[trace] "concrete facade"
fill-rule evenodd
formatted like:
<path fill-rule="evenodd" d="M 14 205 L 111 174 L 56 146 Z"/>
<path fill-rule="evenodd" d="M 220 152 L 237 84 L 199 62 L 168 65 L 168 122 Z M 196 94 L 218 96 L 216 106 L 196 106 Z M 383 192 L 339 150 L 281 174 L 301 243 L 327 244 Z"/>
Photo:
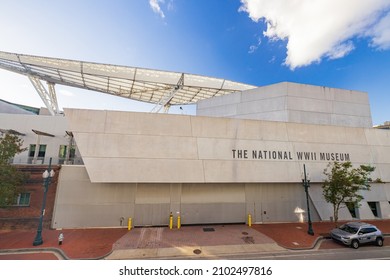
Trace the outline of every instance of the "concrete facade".
<path fill-rule="evenodd" d="M 281 83 L 239 93 L 217 97 L 199 102 L 197 116 L 74 109 L 65 109 L 65 117 L 0 114 L 0 128 L 16 130 L 21 133 L 26 147 L 38 143 L 47 145 L 44 164 L 50 156 L 57 164 L 59 147 L 69 144 L 65 131 L 72 133 L 82 160 L 79 165 L 62 165 L 59 176 L 52 222 L 52 228 L 127 227 L 127 221 L 131 217 L 134 226 L 168 225 L 170 212 L 176 220 L 179 215 L 183 224 L 245 223 L 250 213 L 254 223 L 287 222 L 296 222 L 306 218 L 306 200 L 301 181 L 304 164 L 310 176 L 309 202 L 313 221 L 330 220 L 332 216 L 332 206 L 324 201 L 322 194 L 323 171 L 330 161 L 351 161 L 353 165 L 370 164 L 376 168 L 372 178 L 381 178 L 384 184 L 372 184 L 371 191 L 362 193 L 364 198 L 357 212 L 357 219 L 390 219 L 390 130 L 371 128 L 371 118 L 367 93 L 287 83 Z M 14 158 L 14 164 L 24 164 L 29 156 L 28 151 Z M 346 207 L 339 211 L 340 220 L 354 219 Z M 55 137 L 42 136 L 38 139 L 32 129 L 51 134 Z M 296 213 L 303 209 L 303 217 Z"/>
<path fill-rule="evenodd" d="M 286 82 L 260 87 L 238 93 L 216 97 L 199 101 L 197 104 L 197 115 L 204 116 L 223 117 L 245 119 L 266 120 L 288 122 L 331 125 L 354 127 L 372 127 L 372 122 L 368 96 L 365 92 L 346 90 Z"/>
<path fill-rule="evenodd" d="M 232 184 L 210 184 L 188 183 L 177 184 L 137 183 L 91 183 L 85 168 L 81 166 L 63 166 L 60 175 L 52 227 L 58 228 L 107 227 L 119 227 L 127 225 L 128 218 L 132 218 L 134 226 L 168 225 L 170 212 L 174 215 L 175 222 L 180 213 L 182 224 L 245 223 L 247 219 L 247 214 L 251 212 L 254 223 L 298 221 L 299 217 L 294 211 L 296 207 L 305 208 L 305 199 L 303 189 L 299 183 L 293 184 Z M 312 203 L 312 220 L 319 221 L 320 217 Z"/>
<path fill-rule="evenodd" d="M 312 216 L 313 221 L 332 219 L 331 206 L 323 201 L 321 186 L 323 171 L 329 161 L 351 161 L 354 165 L 371 164 L 377 168 L 372 178 L 380 177 L 384 182 L 390 182 L 390 132 L 386 130 L 337 126 L 222 118 L 123 112 L 67 109 L 65 113 L 86 166 L 63 166 L 59 182 L 52 227 L 83 227 L 122 226 L 131 217 L 136 225 L 155 225 L 168 224 L 169 213 L 180 214 L 183 224 L 245 222 L 248 213 L 252 214 L 254 223 L 299 221 L 296 208 L 307 209 L 301 179 L 304 163 L 313 183 L 310 189 Z M 390 184 L 373 184 L 371 191 L 366 193 L 358 214 L 361 219 L 375 219 L 368 202 L 378 202 L 381 218 L 390 218 Z M 349 211 L 344 208 L 340 211 L 340 219 L 353 219 Z"/>
<path fill-rule="evenodd" d="M 371 164 L 377 167 L 372 176 L 390 182 L 390 174 L 387 170 L 390 166 L 390 132 L 386 130 L 292 123 L 174 115 L 109 111 L 101 111 L 69 109 L 65 110 L 69 125 L 69 129 L 73 132 L 90 178 L 91 182 L 98 183 L 238 183 L 280 182 L 291 183 L 300 182 L 304 162 L 310 171 L 312 182 L 322 182 L 324 178 L 322 172 L 330 161 L 350 161 L 354 164 Z"/>

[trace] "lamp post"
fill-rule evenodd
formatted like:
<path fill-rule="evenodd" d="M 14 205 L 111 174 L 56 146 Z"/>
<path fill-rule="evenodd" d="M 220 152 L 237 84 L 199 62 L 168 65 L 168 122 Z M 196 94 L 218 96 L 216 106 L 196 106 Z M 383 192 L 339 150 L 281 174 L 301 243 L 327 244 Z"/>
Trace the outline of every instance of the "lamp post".
<path fill-rule="evenodd" d="M 46 199 L 48 189 L 51 179 L 54 175 L 54 170 L 51 169 L 51 166 L 52 158 L 50 158 L 49 163 L 48 169 L 44 171 L 42 175 L 44 183 L 44 193 L 43 200 L 40 217 L 36 236 L 33 242 L 33 246 L 37 246 L 43 244 L 42 234 L 43 222 L 43 216 L 45 215 L 45 211 Z"/>
<path fill-rule="evenodd" d="M 308 229 L 307 233 L 310 235 L 314 235 L 314 232 L 312 226 L 310 211 L 309 202 L 308 189 L 310 186 L 310 180 L 307 175 L 306 172 L 305 164 L 303 165 L 304 169 L 304 173 L 302 177 L 302 183 L 304 187 L 306 195 L 307 210 L 308 216 Z"/>

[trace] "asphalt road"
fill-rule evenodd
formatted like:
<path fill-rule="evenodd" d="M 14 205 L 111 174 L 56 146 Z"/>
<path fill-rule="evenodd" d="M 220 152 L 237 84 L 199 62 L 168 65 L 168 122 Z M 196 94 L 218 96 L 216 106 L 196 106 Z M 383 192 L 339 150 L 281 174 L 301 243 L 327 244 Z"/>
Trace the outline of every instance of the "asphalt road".
<path fill-rule="evenodd" d="M 390 260 L 390 237 L 385 237 L 385 245 L 382 247 L 378 247 L 370 244 L 362 245 L 357 249 L 353 249 L 330 240 L 323 240 L 315 249 L 309 250 L 291 250 L 283 252 L 267 253 L 257 253 L 250 255 L 243 255 L 227 256 L 226 259 L 242 259 L 253 260 L 257 259 L 268 260 L 358 260 L 362 259 L 383 260 Z"/>
<path fill-rule="evenodd" d="M 338 249 L 316 250 L 290 251 L 282 253 L 264 254 L 259 254 L 240 256 L 229 256 L 228 259 L 243 259 L 252 260 L 256 259 L 271 260 L 362 260 L 360 259 L 369 260 L 367 259 L 376 260 L 390 260 L 390 247 L 362 247 L 356 250 L 346 247 L 347 248 Z"/>

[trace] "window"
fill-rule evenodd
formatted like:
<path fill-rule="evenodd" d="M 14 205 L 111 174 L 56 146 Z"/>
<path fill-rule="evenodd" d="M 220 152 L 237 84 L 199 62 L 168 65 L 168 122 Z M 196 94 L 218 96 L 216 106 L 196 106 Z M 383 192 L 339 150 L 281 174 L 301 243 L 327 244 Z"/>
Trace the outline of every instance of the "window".
<path fill-rule="evenodd" d="M 367 202 L 372 212 L 375 217 L 380 217 L 379 204 L 378 202 Z"/>
<path fill-rule="evenodd" d="M 35 153 L 35 149 L 36 145 L 30 145 L 29 152 L 29 157 L 34 157 Z"/>
<path fill-rule="evenodd" d="M 46 145 L 41 145 L 39 146 L 38 157 L 44 157 L 45 155 L 46 149 Z M 29 153 L 29 157 L 34 157 L 35 153 L 36 146 L 35 144 L 31 144 L 30 147 Z"/>
<path fill-rule="evenodd" d="M 18 206 L 29 206 L 30 204 L 30 193 L 20 193 L 16 199 L 15 205 Z"/>
<path fill-rule="evenodd" d="M 42 161 L 42 164 L 45 156 L 46 149 L 46 145 L 39 145 L 39 150 L 38 152 L 37 159 Z M 33 160 L 35 155 L 36 145 L 34 144 L 30 144 L 29 153 L 29 163 L 32 163 Z"/>
<path fill-rule="evenodd" d="M 59 158 L 66 158 L 68 147 L 67 145 L 60 145 L 59 152 Z M 70 151 L 69 158 L 74 158 L 75 156 L 75 148 L 73 147 L 71 147 Z"/>
<path fill-rule="evenodd" d="M 371 227 L 367 228 L 362 228 L 359 233 L 361 234 L 365 234 L 372 233 L 378 231 L 374 228 Z"/>
<path fill-rule="evenodd" d="M 60 145 L 59 150 L 59 163 L 62 164 L 65 162 L 67 154 L 68 148 L 70 146 L 66 145 Z M 69 160 L 71 160 L 75 158 L 75 147 L 72 146 L 70 149 L 69 158 Z"/>
<path fill-rule="evenodd" d="M 357 210 L 356 203 L 352 202 L 346 202 L 346 205 L 350 213 L 353 218 L 358 218 L 357 215 Z"/>

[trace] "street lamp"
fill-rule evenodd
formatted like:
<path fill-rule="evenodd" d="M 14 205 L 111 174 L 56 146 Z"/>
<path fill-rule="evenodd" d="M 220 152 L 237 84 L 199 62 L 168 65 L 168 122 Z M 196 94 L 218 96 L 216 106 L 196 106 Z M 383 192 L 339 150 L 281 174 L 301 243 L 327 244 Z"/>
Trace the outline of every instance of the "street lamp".
<path fill-rule="evenodd" d="M 49 183 L 50 185 L 51 178 L 53 178 L 55 173 L 51 168 L 51 166 L 52 158 L 50 158 L 48 169 L 44 171 L 42 175 L 44 183 L 44 193 L 43 200 L 40 217 L 36 236 L 33 242 L 33 245 L 36 246 L 43 244 L 42 233 L 43 221 L 43 217 L 45 214 L 45 209 L 46 199 Z"/>
<path fill-rule="evenodd" d="M 304 173 L 302 177 L 302 182 L 305 189 L 306 197 L 307 208 L 308 218 L 308 232 L 306 232 L 310 235 L 314 235 L 314 232 L 312 226 L 311 218 L 310 213 L 309 200 L 308 193 L 308 189 L 310 186 L 310 180 L 307 175 L 306 172 L 305 164 L 303 165 L 304 169 Z"/>

